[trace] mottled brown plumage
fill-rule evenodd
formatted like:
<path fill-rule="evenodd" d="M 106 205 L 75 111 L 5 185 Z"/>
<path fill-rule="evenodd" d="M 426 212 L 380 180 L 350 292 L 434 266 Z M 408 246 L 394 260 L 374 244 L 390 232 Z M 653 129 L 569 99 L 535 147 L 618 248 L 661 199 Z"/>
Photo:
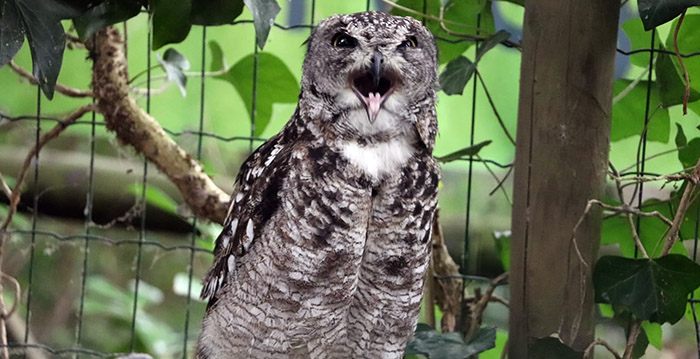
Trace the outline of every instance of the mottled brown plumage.
<path fill-rule="evenodd" d="M 374 11 L 349 15 L 336 15 L 322 21 L 312 34 L 304 65 L 300 98 L 295 114 L 281 132 L 266 142 L 245 161 L 238 175 L 227 220 L 216 244 L 214 263 L 204 279 L 203 297 L 210 299 L 197 348 L 197 359 L 240 358 L 401 358 L 407 340 L 415 328 L 429 255 L 430 231 L 437 198 L 439 167 L 431 155 L 437 130 L 435 108 L 437 73 L 436 49 L 432 35 L 417 21 Z"/>

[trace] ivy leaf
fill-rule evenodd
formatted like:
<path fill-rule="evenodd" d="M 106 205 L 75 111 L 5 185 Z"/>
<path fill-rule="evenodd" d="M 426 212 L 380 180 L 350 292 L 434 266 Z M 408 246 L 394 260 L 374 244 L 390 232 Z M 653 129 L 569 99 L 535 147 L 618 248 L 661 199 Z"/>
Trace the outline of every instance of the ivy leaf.
<path fill-rule="evenodd" d="M 390 10 L 392 14 L 400 16 L 411 16 L 425 22 L 426 27 L 436 36 L 449 41 L 437 41 L 440 64 L 447 63 L 460 56 L 470 47 L 474 45 L 474 41 L 466 41 L 462 38 L 451 35 L 442 28 L 438 20 L 440 14 L 441 0 L 399 0 L 398 5 L 430 16 L 425 19 L 420 15 L 403 10 L 397 6 Z M 490 7 L 490 2 L 486 0 L 474 0 L 470 1 L 450 0 L 445 5 L 444 15 L 445 25 L 449 30 L 472 35 L 494 33 L 495 29 L 493 18 Z M 465 26 L 455 25 L 447 22 L 456 22 Z M 477 18 L 480 19 L 477 25 Z"/>
<path fill-rule="evenodd" d="M 628 92 L 629 93 L 613 106 L 613 113 L 611 127 L 611 141 L 616 141 L 641 134 L 644 126 L 642 119 L 644 119 L 647 87 L 648 81 L 640 81 L 637 85 Z M 650 97 L 650 118 L 647 130 L 647 139 L 651 141 L 667 143 L 670 135 L 670 120 L 668 109 L 661 107 L 661 100 L 658 88 L 652 82 Z M 614 92 L 615 96 L 626 90 L 633 81 L 624 79 L 619 79 L 614 81 Z"/>
<path fill-rule="evenodd" d="M 414 355 L 418 354 L 427 356 L 431 359 L 465 359 L 494 347 L 495 347 L 496 331 L 495 327 L 484 328 L 480 328 L 469 343 L 465 344 L 463 341 L 460 333 L 439 333 L 434 330 L 425 324 L 421 323 L 407 345 L 405 351 L 405 355 Z"/>
<path fill-rule="evenodd" d="M 644 321 L 642 324 L 643 331 L 646 335 L 648 342 L 657 349 L 661 350 L 663 344 L 662 340 L 663 336 L 663 332 L 660 324 L 656 323 L 652 323 L 648 321 Z"/>
<path fill-rule="evenodd" d="M 253 81 L 252 70 L 254 63 L 254 54 L 248 55 L 231 67 L 226 74 L 214 77 L 231 83 L 240 95 L 249 113 L 254 119 L 255 128 L 254 135 L 260 136 L 269 122 L 272 111 L 272 104 L 277 103 L 296 103 L 300 89 L 297 80 L 281 59 L 269 53 L 261 52 L 257 54 L 259 67 L 266 71 L 259 71 L 257 81 L 256 113 L 252 113 L 253 95 Z"/>
<path fill-rule="evenodd" d="M 631 43 L 630 50 L 647 49 L 650 45 L 650 34 L 644 30 L 643 24 L 639 18 L 634 18 L 622 23 L 622 29 L 629 39 Z M 649 52 L 641 52 L 630 55 L 630 62 L 635 65 L 644 68 L 649 66 Z M 657 32 L 654 32 L 655 40 L 655 44 L 662 44 L 661 40 Z"/>
<path fill-rule="evenodd" d="M 211 54 L 211 58 L 210 71 L 220 71 L 226 68 L 226 64 L 222 49 L 219 43 L 213 40 L 209 42 Z"/>
<path fill-rule="evenodd" d="M 19 11 L 16 7 L 14 1 L 2 1 L 0 5 L 0 68 L 10 62 L 21 48 L 24 42 L 25 30 L 20 15 Z"/>
<path fill-rule="evenodd" d="M 698 158 L 700 158 L 700 138 L 695 138 L 688 142 L 684 133 L 683 129 L 680 124 L 676 124 L 677 128 L 677 132 L 675 140 L 676 145 L 679 149 L 678 154 L 678 158 L 683 168 L 690 168 L 694 166 L 697 162 Z"/>
<path fill-rule="evenodd" d="M 488 145 L 493 141 L 487 140 L 474 145 L 451 153 L 440 157 L 435 158 L 440 162 L 445 163 L 460 159 L 461 158 L 467 156 L 471 156 L 475 155 L 484 147 Z"/>
<path fill-rule="evenodd" d="M 459 95 L 463 94 L 464 88 L 476 70 L 476 64 L 472 62 L 467 58 L 463 56 L 459 56 L 447 64 L 447 65 L 439 77 L 439 82 L 442 90 L 449 95 L 459 94 Z"/>
<path fill-rule="evenodd" d="M 680 70 L 677 68 L 669 54 L 662 53 L 658 55 L 655 67 L 656 77 L 662 104 L 666 108 L 683 103 L 685 92 L 685 81 L 681 76 Z M 700 99 L 700 93 L 691 88 L 689 102 L 693 102 Z"/>
<path fill-rule="evenodd" d="M 559 338 L 551 337 L 537 338 L 532 344 L 530 348 L 530 358 L 537 359 L 580 359 L 583 353 L 575 351 L 575 350 L 562 342 Z"/>
<path fill-rule="evenodd" d="M 700 286 L 700 266 L 685 256 L 674 254 L 670 254 L 660 258 L 650 259 L 635 259 L 613 256 L 604 256 L 599 259 L 594 270 L 593 278 L 597 302 L 610 302 L 614 307 L 627 309 L 640 319 L 658 323 L 675 323 L 683 316 L 688 294 Z"/>
<path fill-rule="evenodd" d="M 70 18 L 78 15 L 81 10 L 53 0 L 5 0 L 13 3 L 21 17 L 22 23 L 29 43 L 33 64 L 33 74 L 38 81 L 40 87 L 48 99 L 53 99 L 54 87 L 61 68 L 63 53 L 65 46 L 65 40 L 63 27 L 60 19 Z"/>
<path fill-rule="evenodd" d="M 475 62 L 478 63 L 485 53 L 493 48 L 500 43 L 508 39 L 511 35 L 508 31 L 504 30 L 499 30 L 498 32 L 483 41 L 480 45 L 476 53 Z"/>
<path fill-rule="evenodd" d="M 186 88 L 187 78 L 184 72 L 190 68 L 190 63 L 183 55 L 173 48 L 168 48 L 161 59 L 160 54 L 156 54 L 157 60 L 166 72 L 169 81 L 174 81 L 178 86 L 183 96 L 186 97 Z"/>
<path fill-rule="evenodd" d="M 187 36 L 191 27 L 189 20 L 191 9 L 191 5 L 190 0 L 152 0 L 152 17 L 153 37 L 152 47 L 155 51 L 166 44 L 182 42 Z"/>
<path fill-rule="evenodd" d="M 700 0 L 638 0 L 638 6 L 640 17 L 644 25 L 645 30 L 650 30 L 673 19 L 682 13 L 688 7 L 700 5 Z"/>
<path fill-rule="evenodd" d="M 678 36 L 678 46 L 681 53 L 689 53 L 697 51 L 700 43 L 700 31 L 696 30 L 700 28 L 700 14 L 687 14 L 680 29 Z M 683 60 L 690 79 L 691 93 L 691 97 L 689 106 L 697 113 L 700 109 L 700 102 L 697 94 L 700 93 L 700 57 L 696 56 L 686 58 Z M 669 55 L 676 69 L 680 69 L 680 65 L 677 58 L 673 55 Z M 673 31 L 670 31 L 666 41 L 667 44 L 673 44 Z M 684 92 L 685 84 L 685 80 L 681 77 L 682 87 Z M 671 26 L 675 28 L 678 20 L 676 19 Z"/>
<path fill-rule="evenodd" d="M 129 19 L 139 14 L 142 4 L 137 0 L 107 0 L 103 2 L 87 10 L 87 11 L 73 19 L 73 23 L 77 31 L 79 38 L 84 41 L 92 36 L 98 31 L 107 26 L 115 24 Z"/>
<path fill-rule="evenodd" d="M 268 37 L 270 29 L 273 24 L 276 17 L 280 10 L 279 6 L 275 0 L 244 0 L 244 2 L 253 15 L 255 31 L 256 33 L 256 41 L 259 48 L 263 49 Z"/>
<path fill-rule="evenodd" d="M 192 24 L 199 25 L 219 25 L 228 24 L 234 21 L 242 12 L 244 4 L 242 0 L 192 0 L 191 5 L 191 9 L 190 20 Z"/>

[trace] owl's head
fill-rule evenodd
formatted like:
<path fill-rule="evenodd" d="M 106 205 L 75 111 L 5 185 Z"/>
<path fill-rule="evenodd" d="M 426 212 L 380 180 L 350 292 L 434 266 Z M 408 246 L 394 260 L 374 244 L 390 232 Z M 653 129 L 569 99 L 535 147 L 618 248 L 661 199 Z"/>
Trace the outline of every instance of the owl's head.
<path fill-rule="evenodd" d="M 418 21 L 412 18 L 394 16 L 381 12 L 372 11 L 346 15 L 334 15 L 320 22 L 309 39 L 308 50 L 304 64 L 302 84 L 302 95 L 309 94 L 322 103 L 314 105 L 318 110 L 348 118 L 357 117 L 358 111 L 363 117 L 352 121 L 367 121 L 359 126 L 380 128 L 394 125 L 394 119 L 406 119 L 427 101 L 433 107 L 437 77 L 437 51 L 432 34 Z"/>

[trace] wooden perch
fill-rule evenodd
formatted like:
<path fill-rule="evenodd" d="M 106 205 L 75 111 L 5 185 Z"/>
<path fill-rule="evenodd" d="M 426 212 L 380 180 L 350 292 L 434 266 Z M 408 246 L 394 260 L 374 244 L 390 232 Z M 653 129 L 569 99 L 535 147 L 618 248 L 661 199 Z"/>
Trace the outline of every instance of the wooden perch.
<path fill-rule="evenodd" d="M 123 51 L 124 44 L 118 30 L 110 26 L 98 32 L 95 36 L 95 40 L 85 42 L 94 61 L 92 87 L 100 111 L 104 116 L 107 129 L 114 132 L 121 143 L 131 145 L 141 153 L 175 184 L 195 215 L 219 223 L 223 223 L 229 202 L 229 195 L 219 188 L 203 170 L 202 166 L 169 137 L 157 121 L 143 110 L 129 93 L 127 61 Z"/>

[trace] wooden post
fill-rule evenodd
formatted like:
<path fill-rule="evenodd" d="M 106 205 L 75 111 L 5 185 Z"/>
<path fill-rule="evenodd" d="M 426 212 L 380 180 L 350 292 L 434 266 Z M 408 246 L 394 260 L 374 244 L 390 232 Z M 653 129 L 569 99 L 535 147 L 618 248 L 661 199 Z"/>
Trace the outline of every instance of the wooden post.
<path fill-rule="evenodd" d="M 572 240 L 574 226 L 583 214 L 588 200 L 601 198 L 608 158 L 614 60 L 620 2 L 608 0 L 526 0 L 525 13 L 515 167 L 512 229 L 510 334 L 509 339 L 509 359 L 532 358 L 528 347 L 535 339 L 556 334 L 567 344 L 581 352 L 594 338 L 594 295 L 591 279 L 600 237 L 600 211 L 596 208 L 588 214 L 576 233 L 576 241 Z"/>

